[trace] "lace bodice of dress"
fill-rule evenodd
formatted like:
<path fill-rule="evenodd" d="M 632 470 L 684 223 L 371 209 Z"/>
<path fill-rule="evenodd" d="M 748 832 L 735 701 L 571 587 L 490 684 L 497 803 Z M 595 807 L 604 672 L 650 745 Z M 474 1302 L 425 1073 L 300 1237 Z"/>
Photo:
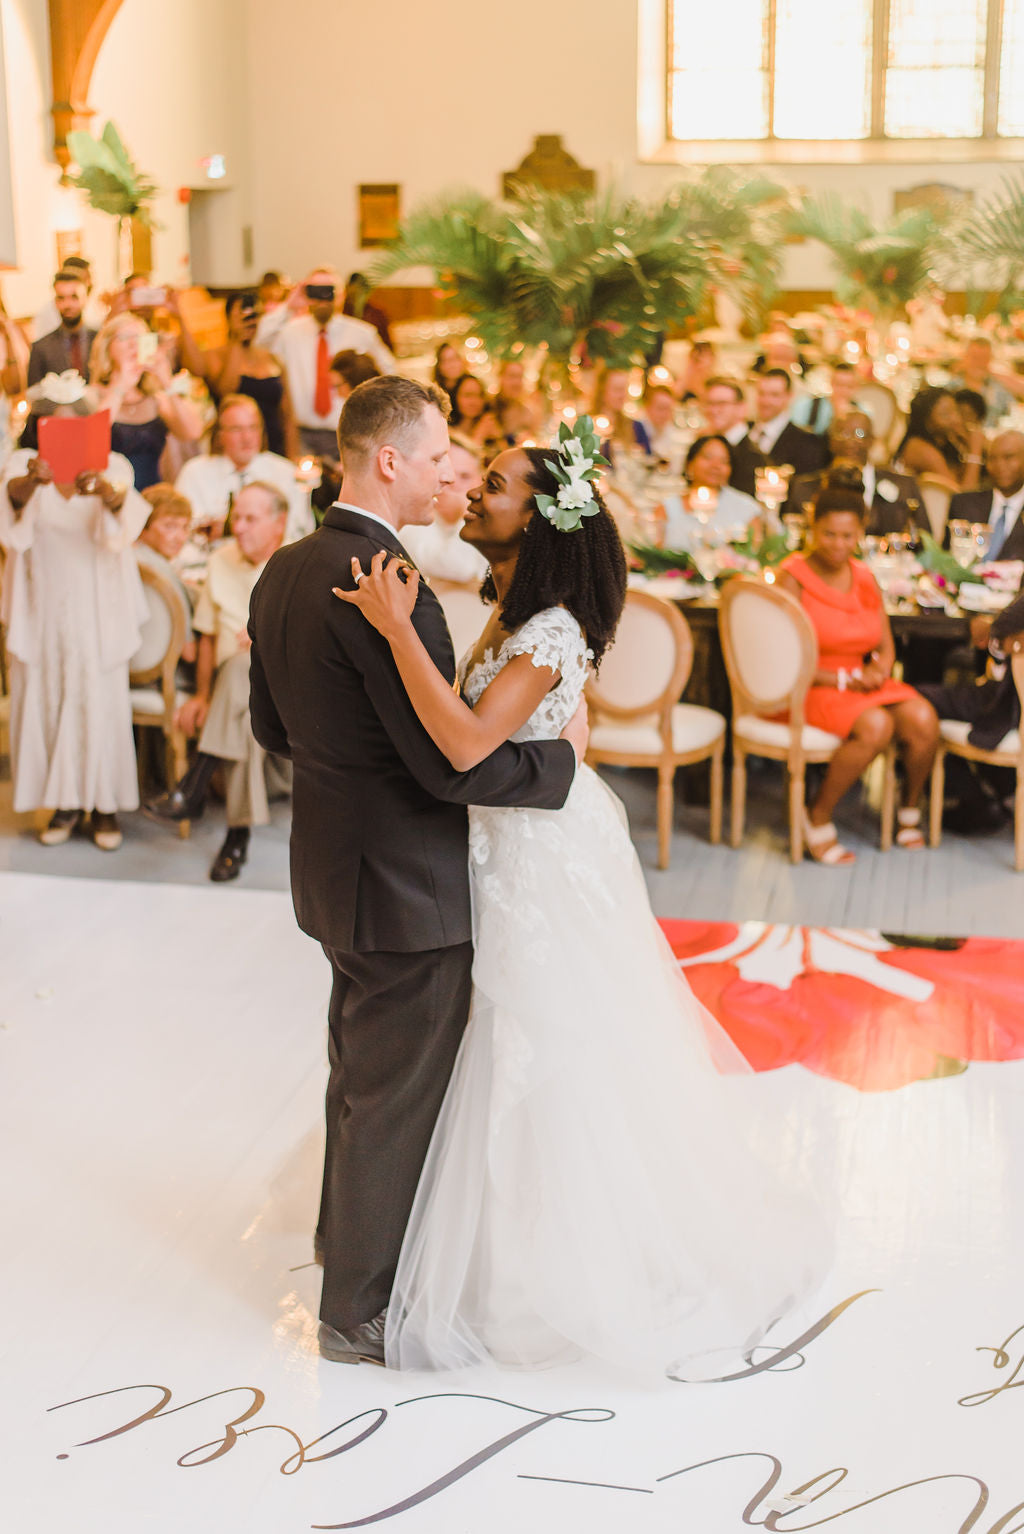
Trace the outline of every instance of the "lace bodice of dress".
<path fill-rule="evenodd" d="M 579 624 L 565 608 L 553 607 L 537 613 L 506 639 L 497 652 L 486 650 L 483 660 L 467 672 L 468 655 L 460 664 L 460 679 L 466 701 L 474 707 L 488 685 L 515 655 L 530 654 L 536 667 L 549 667 L 560 672 L 560 681 L 545 697 L 533 714 L 512 738 L 518 742 L 557 738 L 576 710 L 582 694 L 592 653 L 588 648 Z"/>

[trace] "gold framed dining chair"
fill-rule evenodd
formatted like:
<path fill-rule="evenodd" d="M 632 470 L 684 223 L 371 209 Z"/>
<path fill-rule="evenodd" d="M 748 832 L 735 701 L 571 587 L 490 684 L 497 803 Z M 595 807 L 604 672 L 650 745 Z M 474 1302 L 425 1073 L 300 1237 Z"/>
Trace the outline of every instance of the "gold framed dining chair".
<path fill-rule="evenodd" d="M 591 730 L 586 759 L 588 763 L 653 768 L 658 774 L 657 805 L 658 868 L 669 867 L 674 805 L 674 778 L 677 767 L 710 760 L 710 841 L 716 845 L 721 839 L 726 719 L 713 709 L 678 701 L 691 673 L 694 642 L 688 625 L 673 604 L 646 592 L 630 589 L 614 642 L 603 658 L 599 674 L 588 679 L 586 694 L 591 713 Z"/>
<path fill-rule="evenodd" d="M 1007 733 L 995 748 L 988 749 L 972 746 L 967 738 L 972 727 L 969 722 L 940 719 L 940 741 L 933 768 L 931 783 L 930 839 L 932 846 L 938 846 L 941 839 L 946 754 L 958 756 L 966 760 L 1015 770 L 1016 778 L 1014 816 L 1014 866 L 1016 871 L 1024 873 L 1024 714 L 1017 728 Z M 1024 642 L 1019 640 L 1014 643 L 1009 660 L 1018 697 L 1024 708 Z"/>
<path fill-rule="evenodd" d="M 938 542 L 942 543 L 947 523 L 951 498 L 957 491 L 957 487 L 953 481 L 941 475 L 929 473 L 917 475 L 917 479 L 932 535 Z"/>
<path fill-rule="evenodd" d="M 157 570 L 140 562 L 139 569 L 148 615 L 142 626 L 141 643 L 129 666 L 129 679 L 133 726 L 161 729 L 164 739 L 168 784 L 173 786 L 184 773 L 187 765 L 187 739 L 175 722 L 177 711 L 188 695 L 177 689 L 175 676 L 185 639 L 185 619 L 178 590 Z M 180 821 L 178 831 L 183 839 L 190 835 L 190 821 Z"/>
<path fill-rule="evenodd" d="M 898 441 L 897 431 L 902 436 L 904 417 L 895 394 L 889 387 L 874 380 L 860 381 L 855 390 L 855 408 L 860 407 L 871 417 L 878 456 L 877 461 L 882 464 L 888 463 Z"/>
<path fill-rule="evenodd" d="M 737 576 L 725 583 L 720 598 L 719 629 L 733 703 L 730 843 L 738 849 L 743 839 L 746 802 L 746 757 L 752 755 L 784 762 L 787 770 L 790 849 L 791 862 L 800 863 L 804 852 L 803 820 L 807 764 L 826 764 L 842 742 L 839 736 L 806 723 L 803 706 L 817 666 L 818 642 L 813 625 L 795 596 L 755 576 Z M 895 752 L 892 746 L 885 750 L 880 844 L 883 851 L 891 848 L 895 810 Z"/>

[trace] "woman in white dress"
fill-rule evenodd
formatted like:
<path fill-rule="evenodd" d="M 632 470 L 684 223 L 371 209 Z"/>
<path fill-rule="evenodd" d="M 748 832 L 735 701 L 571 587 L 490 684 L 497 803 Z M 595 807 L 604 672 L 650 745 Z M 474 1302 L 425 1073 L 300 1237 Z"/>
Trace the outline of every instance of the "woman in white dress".
<path fill-rule="evenodd" d="M 750 1068 L 688 989 L 655 922 L 621 805 L 596 774 L 583 766 L 561 811 L 471 808 L 469 829 L 475 951 L 472 1013 L 419 1185 L 388 1310 L 386 1360 L 398 1368 L 453 1367 L 487 1360 L 531 1369 L 587 1355 L 635 1368 L 687 1373 L 688 1362 L 725 1348 L 735 1358 L 817 1281 L 828 1254 L 818 1218 L 781 1187 L 744 1144 L 743 1076 Z M 461 670 L 463 699 L 445 686 L 410 624 L 418 575 L 380 556 L 352 594 L 345 594 L 388 640 L 411 700 L 427 730 L 456 767 L 467 768 L 505 740 L 556 737 L 577 707 L 588 669 L 610 642 L 624 602 L 625 562 L 613 521 L 593 492 L 594 441 L 583 421 L 583 445 L 559 445 L 555 475 L 550 451 L 517 448 L 499 454 L 470 500 L 463 536 L 489 558 L 497 610 Z"/>
<path fill-rule="evenodd" d="M 48 464 L 30 447 L 21 447 L 7 461 L 0 486 L 0 541 L 6 552 L 2 605 L 11 678 L 11 752 L 16 812 L 52 807 L 54 814 L 39 839 L 46 845 L 62 845 L 85 815 L 91 814 L 91 836 L 102 850 L 116 850 L 122 839 L 116 813 L 139 807 L 127 664 L 138 647 L 146 609 L 132 546 L 151 509 L 133 488 L 131 464 L 112 453 L 105 473 L 84 472 L 71 484 L 55 484 Z M 46 379 L 25 433 L 35 443 L 34 425 L 40 415 L 87 413 L 92 407 L 85 395 L 62 403 L 45 396 Z M 52 394 L 68 394 L 68 380 L 51 380 Z"/>

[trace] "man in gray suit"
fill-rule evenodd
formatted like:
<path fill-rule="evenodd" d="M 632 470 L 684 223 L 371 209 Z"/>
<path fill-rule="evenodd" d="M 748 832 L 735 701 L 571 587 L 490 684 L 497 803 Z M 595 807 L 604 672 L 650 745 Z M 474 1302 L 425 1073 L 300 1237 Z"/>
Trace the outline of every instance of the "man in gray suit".
<path fill-rule="evenodd" d="M 50 372 L 59 374 L 70 369 L 87 379 L 90 351 L 96 332 L 85 325 L 84 312 L 88 289 L 79 272 L 66 269 L 58 272 L 53 281 L 54 301 L 61 321 L 58 327 L 32 344 L 29 358 L 27 380 L 30 387 Z"/>

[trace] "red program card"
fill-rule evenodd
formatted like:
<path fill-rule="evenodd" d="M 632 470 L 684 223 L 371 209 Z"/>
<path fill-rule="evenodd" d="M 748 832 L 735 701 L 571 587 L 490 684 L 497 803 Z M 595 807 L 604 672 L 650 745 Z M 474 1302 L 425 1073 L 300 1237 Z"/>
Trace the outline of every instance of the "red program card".
<path fill-rule="evenodd" d="M 39 455 L 49 466 L 55 482 L 59 484 L 72 484 L 80 472 L 88 470 L 101 472 L 108 467 L 111 444 L 111 425 L 110 412 L 105 410 L 88 416 L 42 417 L 38 424 Z"/>

